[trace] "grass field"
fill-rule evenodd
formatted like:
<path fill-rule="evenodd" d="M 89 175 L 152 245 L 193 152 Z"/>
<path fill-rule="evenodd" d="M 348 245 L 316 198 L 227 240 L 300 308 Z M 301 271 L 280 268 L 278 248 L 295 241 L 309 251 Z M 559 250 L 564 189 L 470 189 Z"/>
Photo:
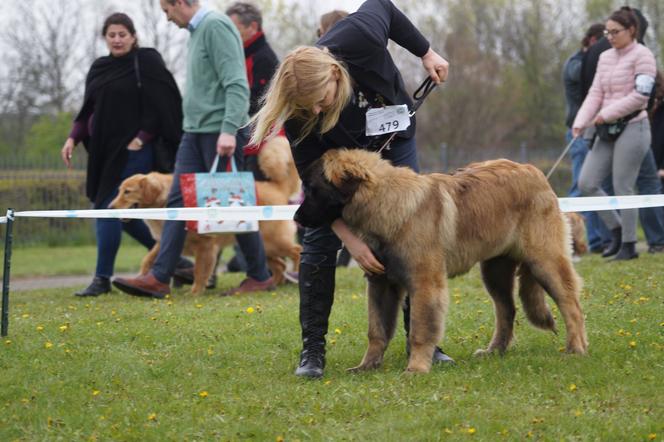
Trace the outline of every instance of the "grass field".
<path fill-rule="evenodd" d="M 399 333 L 387 352 L 384 366 L 375 372 L 351 375 L 344 370 L 359 363 L 366 344 L 366 300 L 363 280 L 357 269 L 342 269 L 337 276 L 337 293 L 328 336 L 328 365 L 323 380 L 307 381 L 292 376 L 300 349 L 297 288 L 290 285 L 275 292 L 229 298 L 217 297 L 213 291 L 194 299 L 181 290 L 164 301 L 138 299 L 117 293 L 83 301 L 57 289 L 12 294 L 10 336 L 0 341 L 0 440 L 258 440 L 262 441 L 355 440 L 596 440 L 637 441 L 664 440 L 664 289 L 661 278 L 664 255 L 648 256 L 623 264 L 606 264 L 598 257 L 587 257 L 577 266 L 586 283 L 581 299 L 587 319 L 590 352 L 587 358 L 563 354 L 565 332 L 560 322 L 558 336 L 531 328 L 521 312 L 517 313 L 516 342 L 504 357 L 473 358 L 474 350 L 487 344 L 493 329 L 493 311 L 476 270 L 451 282 L 450 305 L 444 349 L 457 360 L 457 367 L 436 367 L 429 375 L 405 376 L 406 357 L 403 333 Z M 220 290 L 240 282 L 241 274 L 221 277 Z"/>

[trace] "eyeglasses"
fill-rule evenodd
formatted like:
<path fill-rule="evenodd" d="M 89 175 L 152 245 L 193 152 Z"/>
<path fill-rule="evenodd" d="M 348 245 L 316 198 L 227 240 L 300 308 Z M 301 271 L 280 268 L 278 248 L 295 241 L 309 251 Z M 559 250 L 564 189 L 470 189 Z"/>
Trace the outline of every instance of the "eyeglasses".
<path fill-rule="evenodd" d="M 603 35 L 608 38 L 609 37 L 615 37 L 621 32 L 625 30 L 625 28 L 620 28 L 622 29 L 605 30 L 603 31 Z"/>

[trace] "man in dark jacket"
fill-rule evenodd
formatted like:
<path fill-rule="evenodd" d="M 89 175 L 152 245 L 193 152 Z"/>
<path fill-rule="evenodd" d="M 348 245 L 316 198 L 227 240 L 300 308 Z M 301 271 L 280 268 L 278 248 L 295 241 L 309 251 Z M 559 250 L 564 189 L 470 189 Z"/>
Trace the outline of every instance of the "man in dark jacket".
<path fill-rule="evenodd" d="M 659 207 L 639 209 L 639 216 L 649 248 L 650 253 L 664 252 L 664 207 Z M 612 47 L 607 38 L 603 37 L 585 52 L 581 66 L 581 86 L 584 99 L 592 85 L 601 53 Z M 637 179 L 636 187 L 640 195 L 658 194 L 662 192 L 662 186 L 658 174 L 654 156 L 652 150 L 644 157 Z M 639 23 L 639 34 L 637 39 L 640 44 L 644 44 L 644 37 L 649 24 L 639 9 L 633 9 Z M 608 177 L 604 187 L 608 194 L 614 194 Z"/>
<path fill-rule="evenodd" d="M 567 110 L 566 121 L 567 130 L 566 137 L 568 143 L 572 140 L 571 127 L 585 96 L 583 92 L 581 78 L 582 62 L 585 54 L 592 49 L 599 39 L 603 38 L 604 25 L 600 23 L 595 23 L 587 30 L 581 43 L 581 48 L 566 61 L 563 71 L 563 78 Z M 582 196 L 578 186 L 578 178 L 584 161 L 589 151 L 588 142 L 585 138 L 580 137 L 571 145 L 570 152 L 572 164 L 572 184 L 568 196 L 573 197 Z M 583 213 L 585 219 L 588 242 L 591 251 L 600 253 L 603 249 L 602 229 L 606 230 L 596 212 L 587 212 Z"/>

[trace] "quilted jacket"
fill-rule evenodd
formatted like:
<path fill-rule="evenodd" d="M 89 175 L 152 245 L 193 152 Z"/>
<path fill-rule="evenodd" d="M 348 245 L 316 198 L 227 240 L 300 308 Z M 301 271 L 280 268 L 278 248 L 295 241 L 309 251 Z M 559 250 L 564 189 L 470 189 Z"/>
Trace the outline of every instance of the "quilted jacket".
<path fill-rule="evenodd" d="M 646 108 L 649 98 L 635 90 L 635 79 L 637 75 L 642 74 L 655 77 L 656 73 L 656 64 L 655 59 L 651 51 L 643 45 L 634 42 L 624 48 L 620 49 L 612 48 L 602 53 L 599 59 L 597 71 L 591 87 L 574 121 L 573 127 L 582 129 L 591 125 L 598 114 L 607 122 L 612 122 L 637 110 Z M 631 120 L 633 122 L 648 118 L 645 110 Z"/>

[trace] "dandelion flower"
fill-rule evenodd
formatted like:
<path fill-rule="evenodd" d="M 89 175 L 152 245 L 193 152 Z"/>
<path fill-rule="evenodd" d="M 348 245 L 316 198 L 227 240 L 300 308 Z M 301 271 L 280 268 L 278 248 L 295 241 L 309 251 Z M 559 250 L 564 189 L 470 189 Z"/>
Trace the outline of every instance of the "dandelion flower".
<path fill-rule="evenodd" d="M 53 344 L 49 341 L 48 341 L 44 344 L 44 348 L 47 349 L 49 349 L 53 347 Z"/>
<path fill-rule="evenodd" d="M 570 384 L 568 388 L 569 388 L 569 391 L 573 392 L 577 390 L 577 386 L 573 383 L 571 384 Z"/>
<path fill-rule="evenodd" d="M 655 440 L 657 438 L 657 434 L 656 433 L 652 433 L 648 435 L 648 440 Z"/>
<path fill-rule="evenodd" d="M 40 325 L 41 326 L 38 326 L 37 325 L 36 330 L 40 332 L 44 330 L 44 327 Z"/>
<path fill-rule="evenodd" d="M 468 434 L 472 435 L 476 433 L 476 429 L 472 427 L 470 427 L 470 429 L 469 427 L 467 431 L 468 433 Z"/>
<path fill-rule="evenodd" d="M 630 348 L 635 348 L 637 346 L 637 342 L 635 341 L 630 341 L 629 344 Z"/>
<path fill-rule="evenodd" d="M 254 313 L 254 311 L 255 311 L 253 307 L 248 307 L 246 310 L 247 313 L 250 314 Z"/>
<path fill-rule="evenodd" d="M 341 329 L 337 328 L 335 328 L 335 334 L 340 334 L 342 333 Z"/>
<path fill-rule="evenodd" d="M 152 421 L 156 421 L 157 419 L 157 414 L 155 413 L 150 413 L 147 418 L 147 420 Z"/>
<path fill-rule="evenodd" d="M 195 307 L 199 309 L 203 307 L 203 304 L 196 304 Z"/>
<path fill-rule="evenodd" d="M 208 392 L 206 391 L 202 391 L 198 393 L 201 398 L 205 398 L 208 397 Z"/>
<path fill-rule="evenodd" d="M 100 391 L 95 389 L 92 390 L 92 395 L 94 396 L 98 396 L 100 393 Z"/>

